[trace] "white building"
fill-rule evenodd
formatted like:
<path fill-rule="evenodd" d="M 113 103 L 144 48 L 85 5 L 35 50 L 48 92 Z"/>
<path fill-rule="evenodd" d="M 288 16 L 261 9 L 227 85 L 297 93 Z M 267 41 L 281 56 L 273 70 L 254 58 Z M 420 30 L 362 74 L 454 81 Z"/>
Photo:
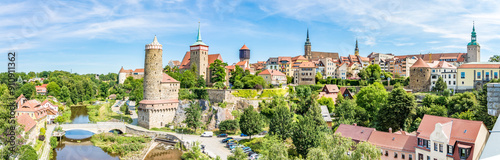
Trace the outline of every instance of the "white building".
<path fill-rule="evenodd" d="M 428 63 L 431 69 L 431 89 L 435 86 L 439 77 L 442 77 L 443 81 L 447 84 L 447 89 L 455 89 L 456 87 L 456 81 L 457 67 L 445 61 L 435 61 L 432 63 Z"/>

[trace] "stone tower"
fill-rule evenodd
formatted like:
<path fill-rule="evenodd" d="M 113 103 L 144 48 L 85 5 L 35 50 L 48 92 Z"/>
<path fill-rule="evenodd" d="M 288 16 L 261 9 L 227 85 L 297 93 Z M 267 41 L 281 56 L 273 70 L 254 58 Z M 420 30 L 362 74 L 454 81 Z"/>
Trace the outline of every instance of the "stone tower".
<path fill-rule="evenodd" d="M 358 44 L 358 40 L 356 39 L 355 51 L 355 55 L 358 56 L 359 56 L 359 51 Z"/>
<path fill-rule="evenodd" d="M 306 41 L 304 47 L 304 57 L 308 59 L 311 59 L 312 58 L 311 45 L 310 41 L 309 40 L 309 32 L 307 28 L 307 36 Z"/>
<path fill-rule="evenodd" d="M 414 92 L 426 92 L 430 91 L 431 83 L 430 79 L 431 75 L 430 66 L 426 63 L 420 57 L 410 68 L 410 87 L 413 91 Z"/>
<path fill-rule="evenodd" d="M 160 100 L 160 82 L 162 78 L 162 68 L 163 70 L 162 63 L 162 45 L 158 43 L 156 35 L 152 43 L 145 46 L 145 52 L 144 75 L 144 82 L 143 80 L 144 89 L 143 100 Z"/>
<path fill-rule="evenodd" d="M 480 46 L 477 42 L 476 40 L 476 36 L 475 27 L 473 23 L 473 29 L 471 33 L 471 42 L 468 43 L 467 48 L 467 53 L 466 62 L 480 62 Z"/>
<path fill-rule="evenodd" d="M 178 105 L 178 101 L 177 97 L 180 86 L 179 82 L 169 76 L 163 72 L 162 61 L 162 45 L 157 40 L 155 35 L 153 42 L 145 46 L 144 80 L 143 85 L 144 91 L 143 96 L 143 100 L 139 102 L 138 113 L 138 125 L 149 129 L 154 128 L 160 128 L 173 121 Z"/>
<path fill-rule="evenodd" d="M 239 53 L 240 62 L 241 61 L 246 61 L 248 62 L 250 58 L 250 50 L 245 44 L 240 48 Z"/>
<path fill-rule="evenodd" d="M 200 30 L 200 23 L 198 27 L 198 32 L 197 41 L 193 44 L 190 47 L 190 56 L 191 68 L 194 64 L 196 67 L 197 71 L 196 75 L 200 76 L 206 79 L 208 63 L 208 52 L 209 46 L 202 42 Z"/>

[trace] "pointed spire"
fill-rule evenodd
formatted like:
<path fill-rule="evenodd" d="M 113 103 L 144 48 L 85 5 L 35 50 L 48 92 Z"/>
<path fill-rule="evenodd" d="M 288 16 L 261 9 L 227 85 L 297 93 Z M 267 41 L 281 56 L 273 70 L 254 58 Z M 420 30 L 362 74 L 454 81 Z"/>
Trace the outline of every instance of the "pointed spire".
<path fill-rule="evenodd" d="M 355 55 L 358 56 L 359 56 L 359 54 L 358 41 L 356 37 L 355 51 Z"/>
<path fill-rule="evenodd" d="M 311 45 L 309 38 L 309 31 L 307 28 L 307 33 L 305 45 Z"/>
<path fill-rule="evenodd" d="M 198 29 L 197 42 L 202 42 L 200 28 L 200 23 L 199 21 Z"/>
<path fill-rule="evenodd" d="M 473 32 L 475 32 L 475 22 L 473 20 Z"/>
<path fill-rule="evenodd" d="M 155 34 L 154 39 L 152 43 L 153 44 L 159 44 L 158 40 L 157 39 L 157 38 Z"/>
<path fill-rule="evenodd" d="M 471 34 L 471 42 L 468 43 L 468 45 L 479 45 L 477 42 L 475 28 L 475 23 L 473 20 L 473 28 Z"/>
<path fill-rule="evenodd" d="M 208 46 L 206 44 L 202 42 L 200 28 L 200 22 L 197 23 L 199 23 L 198 26 L 198 30 L 197 41 L 191 46 L 198 45 L 203 45 Z"/>

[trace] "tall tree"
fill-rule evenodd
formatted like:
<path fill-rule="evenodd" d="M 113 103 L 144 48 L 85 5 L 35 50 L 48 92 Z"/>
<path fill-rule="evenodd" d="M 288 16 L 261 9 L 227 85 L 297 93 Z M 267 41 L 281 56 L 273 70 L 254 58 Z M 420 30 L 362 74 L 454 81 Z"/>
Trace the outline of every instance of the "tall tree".
<path fill-rule="evenodd" d="M 416 105 L 414 96 L 411 94 L 406 92 L 402 87 L 398 87 L 393 89 L 390 93 L 387 102 L 387 104 L 383 106 L 378 114 L 378 124 L 377 129 L 386 131 L 390 128 L 397 130 L 403 128 L 407 131 L 412 121 L 412 117 L 416 115 Z"/>
<path fill-rule="evenodd" d="M 322 130 L 321 126 L 317 125 L 315 119 L 312 114 L 307 114 L 304 116 L 300 116 L 297 123 L 294 125 L 293 130 L 292 139 L 297 151 L 300 155 L 305 156 L 308 154 L 309 149 L 317 147 L 323 139 L 323 135 L 321 134 Z"/>
<path fill-rule="evenodd" d="M 221 82 L 225 82 L 226 73 L 226 69 L 225 68 L 227 65 L 227 63 L 223 63 L 221 60 L 217 59 L 213 62 L 215 63 L 210 64 L 210 66 L 209 68 L 211 72 L 211 76 L 210 80 L 212 83 Z"/>
<path fill-rule="evenodd" d="M 221 122 L 220 123 L 218 127 L 220 128 L 218 129 L 222 131 L 228 131 L 226 130 L 233 131 L 239 128 L 238 123 L 238 121 L 236 120 L 225 120 Z"/>
<path fill-rule="evenodd" d="M 274 135 L 275 135 L 281 139 L 284 140 L 290 137 L 291 137 L 293 124 L 293 114 L 288 107 L 289 106 L 283 105 L 279 105 L 275 110 L 274 116 L 270 122 L 269 127 L 269 134 Z"/>
<path fill-rule="evenodd" d="M 180 87 L 185 88 L 191 88 L 196 86 L 196 78 L 197 80 L 195 73 L 197 72 L 192 72 L 191 70 L 187 70 L 182 73 L 182 78 L 180 82 Z"/>
<path fill-rule="evenodd" d="M 447 90 L 447 84 L 444 82 L 442 77 L 440 75 L 439 77 L 433 89 L 433 90 L 439 92 L 443 92 L 446 88 Z"/>
<path fill-rule="evenodd" d="M 32 97 L 36 96 L 36 92 L 35 85 L 32 83 L 27 83 L 23 85 L 22 86 L 19 90 L 16 91 L 16 97 L 20 96 L 22 93 L 26 98 L 31 99 L 32 99 Z"/>
<path fill-rule="evenodd" d="M 185 111 L 186 117 L 184 121 L 188 127 L 194 128 L 196 133 L 197 128 L 198 128 L 201 126 L 202 122 L 200 121 L 201 117 L 201 105 L 200 107 L 199 103 L 191 103 L 189 108 L 186 108 Z"/>
<path fill-rule="evenodd" d="M 378 113 L 380 108 L 387 102 L 387 95 L 388 95 L 385 89 L 381 83 L 375 82 L 373 84 L 363 88 L 360 91 L 356 96 L 356 101 L 357 105 L 365 109 L 367 113 L 367 116 L 368 120 L 365 124 L 361 124 L 365 126 L 366 126 L 373 123 L 370 122 L 374 121 Z"/>
<path fill-rule="evenodd" d="M 500 62 L 500 55 L 492 55 L 494 56 L 490 57 L 488 61 L 491 62 Z"/>
<path fill-rule="evenodd" d="M 255 111 L 253 106 L 248 106 L 250 107 L 245 108 L 243 113 L 240 118 L 239 123 L 240 128 L 241 132 L 245 134 L 250 136 L 250 140 L 252 135 L 255 135 L 261 132 L 262 132 L 262 128 L 264 127 L 264 123 L 263 122 L 260 114 L 256 111 Z"/>

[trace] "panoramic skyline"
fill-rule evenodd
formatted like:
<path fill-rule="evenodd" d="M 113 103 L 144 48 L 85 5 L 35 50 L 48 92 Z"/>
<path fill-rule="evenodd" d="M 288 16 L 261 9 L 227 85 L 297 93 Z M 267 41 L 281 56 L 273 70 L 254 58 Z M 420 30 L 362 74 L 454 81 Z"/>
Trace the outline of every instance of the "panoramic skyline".
<path fill-rule="evenodd" d="M 0 49 L 5 53 L 12 50 L 18 53 L 17 72 L 56 70 L 73 71 L 81 74 L 90 73 L 117 73 L 122 66 L 126 69 L 144 68 L 144 46 L 152 41 L 155 34 L 163 47 L 163 66 L 170 60 L 181 60 L 191 44 L 196 41 L 198 22 L 200 22 L 202 39 L 210 48 L 209 54 L 220 53 L 224 61 L 230 65 L 238 61 L 238 49 L 245 43 L 251 50 L 250 62 L 265 61 L 270 57 L 303 55 L 307 28 L 309 28 L 312 51 L 338 52 L 341 57 L 354 53 L 355 39 L 359 40 L 360 56 L 366 56 L 372 52 L 391 53 L 397 55 L 439 53 L 465 53 L 472 29 L 472 23 L 475 22 L 478 42 L 481 46 L 481 61 L 486 61 L 500 49 L 496 43 L 500 43 L 500 20 L 499 1 L 427 1 L 423 2 L 393 1 L 321 1 L 308 2 L 295 0 L 287 1 L 188 1 L 180 0 L 144 2 L 139 0 L 129 0 L 120 2 L 44 1 L 26 1 L 22 2 L 10 1 L 0 2 L 5 9 L 0 12 L 1 19 L 0 32 L 2 36 Z M 8 70 L 3 67 L 2 72 Z"/>

